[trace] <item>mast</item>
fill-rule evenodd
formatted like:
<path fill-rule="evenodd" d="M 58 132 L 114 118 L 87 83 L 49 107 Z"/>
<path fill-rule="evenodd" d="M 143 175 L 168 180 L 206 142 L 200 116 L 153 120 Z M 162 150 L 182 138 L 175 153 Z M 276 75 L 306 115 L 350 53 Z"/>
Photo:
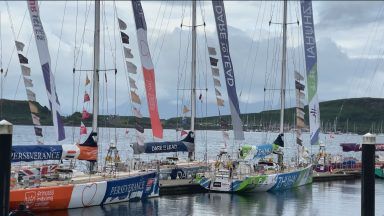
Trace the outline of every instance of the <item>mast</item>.
<path fill-rule="evenodd" d="M 96 0 L 95 3 L 95 19 L 94 40 L 94 55 L 93 62 L 94 60 L 93 71 L 94 71 L 93 76 L 93 112 L 92 127 L 92 131 L 97 133 L 97 135 L 98 135 L 98 127 L 97 123 L 99 110 L 99 61 L 100 39 L 100 0 Z M 95 136 L 96 141 L 97 143 L 97 136 Z"/>
<path fill-rule="evenodd" d="M 100 40 L 100 0 L 96 0 L 95 3 L 95 19 L 94 40 L 94 62 L 93 69 L 94 73 L 93 74 L 93 109 L 92 128 L 92 132 L 96 132 L 96 136 L 93 137 L 96 143 L 98 142 L 98 137 L 99 131 L 97 123 L 98 119 L 99 107 L 99 62 Z M 96 162 L 90 162 L 90 173 L 94 173 L 95 171 L 95 166 Z"/>
<path fill-rule="evenodd" d="M 190 129 L 193 133 L 195 130 L 195 126 L 196 106 L 196 0 L 193 0 L 192 3 L 192 58 L 191 85 L 191 124 Z M 188 156 L 190 160 L 194 160 L 194 152 L 193 152 Z"/>
<path fill-rule="evenodd" d="M 280 103 L 280 128 L 279 132 L 280 134 L 284 134 L 284 117 L 285 101 L 286 81 L 286 49 L 287 33 L 286 35 L 287 29 L 287 0 L 284 0 L 283 21 L 282 26 L 283 24 L 283 37 L 282 58 L 282 65 L 281 78 L 281 82 Z M 283 164 L 283 155 L 279 154 L 278 157 L 278 162 L 280 166 L 281 168 Z"/>

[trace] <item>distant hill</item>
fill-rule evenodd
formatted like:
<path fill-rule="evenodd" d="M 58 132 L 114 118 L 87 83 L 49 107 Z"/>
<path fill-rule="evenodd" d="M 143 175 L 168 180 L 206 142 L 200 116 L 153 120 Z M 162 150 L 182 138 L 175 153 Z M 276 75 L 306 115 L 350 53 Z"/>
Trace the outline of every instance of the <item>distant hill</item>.
<path fill-rule="evenodd" d="M 351 98 L 320 102 L 320 106 L 322 126 L 323 131 L 333 131 L 348 132 L 364 133 L 370 131 L 376 133 L 381 132 L 384 119 L 384 99 L 378 98 Z M 5 119 L 15 124 L 31 125 L 32 121 L 27 101 L 4 100 L 4 99 L 0 101 L 0 117 Z M 256 113 L 241 114 L 245 129 L 261 129 L 274 130 L 278 128 L 279 116 L 279 110 L 273 110 Z M 134 117 L 130 116 L 99 116 L 99 125 L 105 127 L 134 127 L 135 123 Z M 203 118 L 198 118 L 196 127 L 199 129 L 216 129 L 220 128 L 220 121 L 224 121 L 230 129 L 230 115 L 220 116 L 214 116 Z M 169 128 L 183 127 L 188 128 L 189 118 L 182 123 L 181 118 L 171 118 L 166 120 L 161 120 L 164 127 Z M 37 103 L 35 105 L 39 108 L 41 123 L 44 125 L 52 125 L 51 116 L 48 108 Z M 77 112 L 69 116 L 63 117 L 65 125 L 80 125 L 81 113 Z M 287 108 L 285 112 L 286 127 L 292 127 L 294 120 L 294 108 Z M 141 124 L 148 128 L 150 127 L 150 123 L 149 118 L 143 118 Z M 308 125 L 308 113 L 305 117 L 306 124 Z M 91 125 L 90 120 L 85 122 L 87 126 Z M 306 105 L 305 109 L 306 113 L 308 109 Z"/>

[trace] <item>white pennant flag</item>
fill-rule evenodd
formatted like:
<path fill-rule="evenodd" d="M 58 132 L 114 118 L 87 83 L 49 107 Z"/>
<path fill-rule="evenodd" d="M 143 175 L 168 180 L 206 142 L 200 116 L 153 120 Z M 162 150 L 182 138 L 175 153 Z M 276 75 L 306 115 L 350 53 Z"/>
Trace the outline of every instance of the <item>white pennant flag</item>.
<path fill-rule="evenodd" d="M 127 61 L 126 60 L 126 64 L 128 72 L 133 74 L 137 74 L 137 66 L 131 62 Z"/>
<path fill-rule="evenodd" d="M 125 58 L 133 58 L 134 57 L 132 53 L 131 54 L 131 49 L 130 49 L 126 47 L 124 47 L 124 52 Z"/>

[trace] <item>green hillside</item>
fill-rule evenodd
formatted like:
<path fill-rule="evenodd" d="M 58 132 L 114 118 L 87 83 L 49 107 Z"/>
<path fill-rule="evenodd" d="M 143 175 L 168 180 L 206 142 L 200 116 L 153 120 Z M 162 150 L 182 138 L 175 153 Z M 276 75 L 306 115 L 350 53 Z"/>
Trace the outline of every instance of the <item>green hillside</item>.
<path fill-rule="evenodd" d="M 384 99 L 378 98 L 354 98 L 350 99 L 344 99 L 321 102 L 320 105 L 322 128 L 325 131 L 333 131 L 348 132 L 364 133 L 370 131 L 376 133 L 381 132 L 384 116 Z M 27 101 L 0 100 L 0 101 L 0 117 L 9 121 L 17 125 L 31 125 L 32 121 Z M 279 114 L 279 110 L 272 110 L 258 113 L 241 114 L 241 118 L 243 119 L 244 129 L 271 130 L 278 130 Z M 135 123 L 134 117 L 130 116 L 99 116 L 99 125 L 105 127 L 134 127 Z M 220 116 L 214 116 L 196 119 L 198 129 L 219 129 L 222 121 L 230 128 L 230 115 Z M 39 109 L 41 122 L 44 125 L 51 125 L 51 116 L 48 108 L 37 103 L 36 104 Z M 81 113 L 77 112 L 69 116 L 64 116 L 64 122 L 66 126 L 73 125 L 78 126 L 81 120 Z M 166 120 L 162 120 L 164 128 L 175 128 L 183 126 L 180 118 L 171 118 Z M 289 108 L 285 110 L 286 128 L 292 128 L 294 121 L 294 108 Z M 149 118 L 143 118 L 141 124 L 146 128 L 150 128 L 150 123 Z M 183 125 L 187 128 L 189 120 L 187 118 Z M 90 119 L 84 123 L 89 127 L 91 124 Z M 308 125 L 308 113 L 305 117 L 306 124 Z M 305 109 L 307 113 L 308 108 L 306 105 Z"/>

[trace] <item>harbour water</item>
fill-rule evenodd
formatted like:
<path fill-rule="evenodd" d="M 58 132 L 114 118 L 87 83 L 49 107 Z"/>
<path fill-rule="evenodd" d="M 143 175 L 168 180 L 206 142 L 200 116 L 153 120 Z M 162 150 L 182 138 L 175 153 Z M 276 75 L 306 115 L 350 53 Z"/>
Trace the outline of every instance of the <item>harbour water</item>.
<path fill-rule="evenodd" d="M 74 209 L 66 211 L 59 211 L 35 214 L 41 216 L 72 216 L 135 215 L 243 215 L 309 215 L 313 216 L 320 215 L 360 215 L 361 198 L 360 194 L 361 188 L 361 184 L 360 180 L 352 180 L 348 181 L 320 182 L 290 190 L 277 193 L 271 193 L 241 194 L 210 193 L 186 195 L 164 196 L 140 202 L 123 203 L 108 205 L 101 207 L 93 207 L 81 209 Z M 384 181 L 376 179 L 376 215 L 384 215 Z"/>
<path fill-rule="evenodd" d="M 94 216 L 105 215 L 343 215 L 360 215 L 361 191 L 361 183 L 358 179 L 349 181 L 317 182 L 310 185 L 278 193 L 235 194 L 213 193 L 166 196 L 155 198 L 140 202 L 122 203 L 98 207 L 41 213 L 35 215 L 53 215 L 57 216 L 88 215 Z M 214 159 L 218 151 L 223 145 L 220 131 L 199 131 L 196 136 L 197 158 L 201 160 L 204 156 L 206 148 L 210 159 Z M 329 152 L 334 154 L 341 153 L 340 142 L 361 142 L 361 136 L 353 135 L 336 135 L 332 138 L 325 134 L 321 134 L 321 139 L 325 141 Z M 33 133 L 33 127 L 27 126 L 14 126 L 14 145 L 23 144 L 34 144 Z M 129 145 L 133 138 L 133 131 L 126 134 L 124 129 L 117 129 L 118 146 L 123 158 L 133 158 Z M 245 143 L 250 144 L 264 143 L 267 138 L 271 143 L 277 134 L 272 133 L 268 134 L 256 132 L 246 132 Z M 376 215 L 384 215 L 384 180 L 376 179 Z M 114 136 L 114 130 L 103 128 L 101 132 L 101 155 L 106 150 L 108 143 Z M 294 149 L 293 135 L 287 133 L 286 138 L 287 161 L 293 155 Z M 46 127 L 45 143 L 50 144 L 57 143 L 53 140 L 54 134 L 51 127 Z M 175 130 L 165 130 L 165 139 L 175 139 Z M 160 159 L 166 156 L 162 154 L 154 156 L 143 156 L 143 159 Z M 66 127 L 67 136 L 72 137 L 72 128 Z M 361 153 L 349 153 L 344 155 L 348 156 L 359 157 Z M 150 131 L 146 129 L 147 138 L 150 139 Z M 308 136 L 304 135 L 304 144 L 308 140 Z M 377 140 L 381 142 L 384 138 L 379 136 Z M 75 141 L 78 134 L 78 128 L 76 128 Z M 311 151 L 316 152 L 318 147 L 314 147 Z M 67 144 L 73 142 L 69 137 Z M 239 144 L 233 143 L 234 147 Z"/>

